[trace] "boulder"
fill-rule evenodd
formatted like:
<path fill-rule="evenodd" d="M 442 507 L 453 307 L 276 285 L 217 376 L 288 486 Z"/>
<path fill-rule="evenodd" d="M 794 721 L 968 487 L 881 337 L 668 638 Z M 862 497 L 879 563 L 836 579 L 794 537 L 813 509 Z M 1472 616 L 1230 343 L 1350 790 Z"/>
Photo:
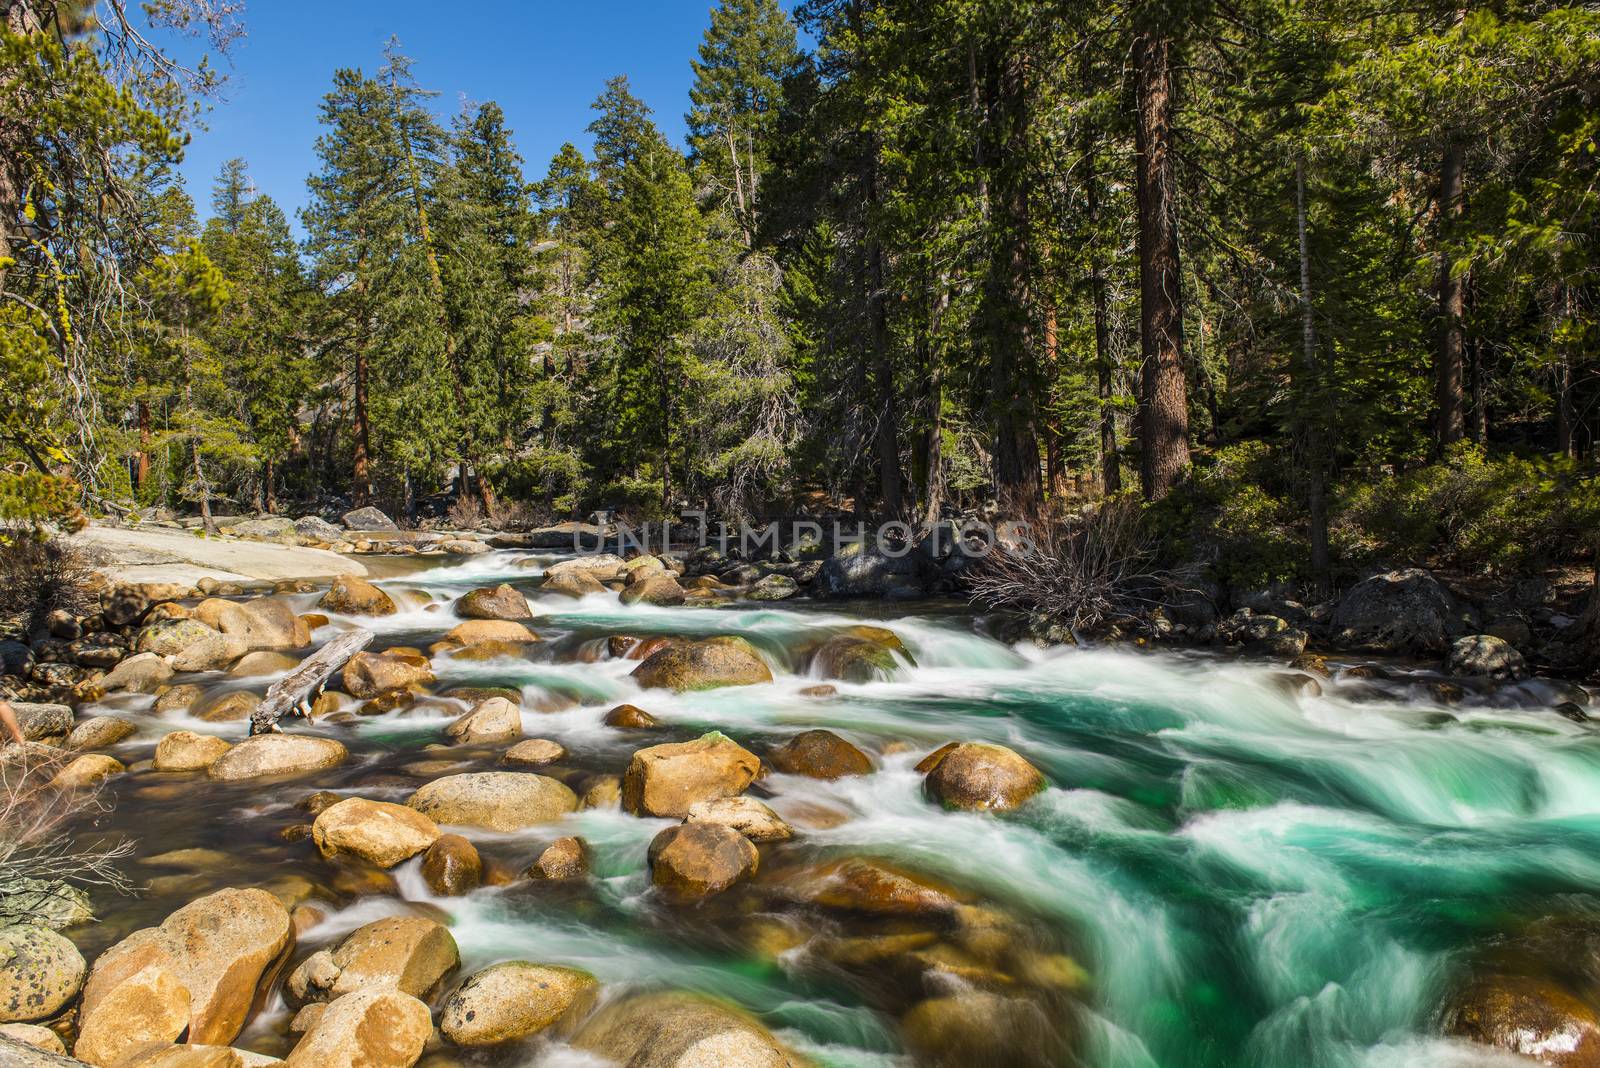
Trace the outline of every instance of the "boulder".
<path fill-rule="evenodd" d="M 556 840 L 542 851 L 527 873 L 530 878 L 538 880 L 562 880 L 580 878 L 589 871 L 587 847 L 580 837 L 567 836 Z"/>
<path fill-rule="evenodd" d="M 84 720 L 73 726 L 66 740 L 66 747 L 75 750 L 90 750 L 106 748 L 122 741 L 137 732 L 137 725 L 128 720 L 112 716 L 96 716 Z"/>
<path fill-rule="evenodd" d="M 820 596 L 837 598 L 906 596 L 922 592 L 927 585 L 923 563 L 913 554 L 892 558 L 859 544 L 847 545 L 823 563 L 816 580 L 815 589 Z"/>
<path fill-rule="evenodd" d="M 383 616 L 395 614 L 399 608 L 387 593 L 365 580 L 351 576 L 340 576 L 318 602 L 318 607 L 326 612 L 349 615 L 364 615 Z"/>
<path fill-rule="evenodd" d="M 285 1060 L 286 1068 L 409 1068 L 417 1062 L 433 1032 L 429 1010 L 421 1000 L 394 989 L 375 988 L 346 995 L 330 1003 Z"/>
<path fill-rule="evenodd" d="M 188 731 L 175 731 L 164 736 L 158 744 L 154 756 L 154 770 L 161 772 L 188 772 L 208 769 L 232 748 L 232 744 L 220 737 Z"/>
<path fill-rule="evenodd" d="M 44 926 L 24 924 L 0 928 L 0 1022 L 34 1021 L 53 1017 L 75 997 L 83 986 L 86 970 L 85 960 L 71 941 Z"/>
<path fill-rule="evenodd" d="M 134 655 L 123 660 L 107 674 L 96 682 L 96 687 L 105 692 L 123 691 L 139 693 L 154 693 L 173 676 L 174 671 L 160 655 L 146 652 Z"/>
<path fill-rule="evenodd" d="M 330 1001 L 360 990 L 391 989 L 424 999 L 459 962 L 459 950 L 449 930 L 436 920 L 422 916 L 404 915 L 383 918 L 356 929 L 333 947 L 313 953 L 288 977 L 287 990 L 297 1003 Z"/>
<path fill-rule="evenodd" d="M 740 832 L 722 824 L 700 822 L 680 824 L 662 831 L 651 842 L 647 855 L 652 882 L 669 901 L 678 904 L 694 903 L 721 892 L 755 873 L 759 863 L 759 855 L 754 845 Z"/>
<path fill-rule="evenodd" d="M 310 629 L 296 614 L 292 605 L 281 597 L 259 597 L 244 603 L 218 598 L 208 598 L 193 608 L 192 616 L 222 633 L 241 642 L 249 650 L 279 651 L 306 647 L 310 641 Z"/>
<path fill-rule="evenodd" d="M 445 634 L 444 641 L 466 646 L 485 641 L 524 643 L 536 642 L 541 640 L 522 623 L 511 620 L 472 619 L 458 625 Z"/>
<path fill-rule="evenodd" d="M 762 801 L 746 796 L 736 796 L 696 802 L 690 805 L 685 818 L 687 823 L 713 823 L 729 827 L 754 842 L 785 841 L 793 836 L 793 829 Z"/>
<path fill-rule="evenodd" d="M 479 744 L 504 741 L 522 736 L 521 710 L 514 704 L 502 697 L 491 697 L 479 703 L 471 710 L 450 723 L 446 729 L 447 736 L 456 744 Z"/>
<path fill-rule="evenodd" d="M 672 606 L 684 604 L 685 592 L 675 579 L 663 573 L 650 575 L 627 586 L 618 597 L 623 605 L 642 603 L 658 606 Z"/>
<path fill-rule="evenodd" d="M 440 547 L 444 552 L 460 555 L 479 555 L 493 551 L 491 546 L 477 540 L 451 538 L 440 543 Z"/>
<path fill-rule="evenodd" d="M 599 553 L 579 556 L 573 559 L 562 561 L 548 567 L 544 572 L 546 579 L 573 573 L 585 573 L 599 581 L 620 577 L 624 570 L 626 562 L 619 556 L 609 553 Z"/>
<path fill-rule="evenodd" d="M 873 860 L 852 858 L 826 865 L 814 871 L 809 879 L 796 881 L 810 903 L 828 909 L 874 916 L 935 918 L 953 915 L 960 903 L 953 892 L 916 874 Z"/>
<path fill-rule="evenodd" d="M 825 642 L 812 654 L 811 670 L 821 677 L 859 683 L 871 682 L 892 676 L 902 657 L 909 662 L 910 654 L 895 632 L 880 627 L 858 626 Z"/>
<path fill-rule="evenodd" d="M 1451 638 L 1464 632 L 1472 616 L 1430 572 L 1416 567 L 1375 574 L 1352 587 L 1336 604 L 1328 625 L 1332 643 L 1346 649 L 1399 654 L 1444 653 Z"/>
<path fill-rule="evenodd" d="M 247 651 L 244 643 L 234 638 L 218 633 L 213 633 L 169 658 L 169 663 L 174 670 L 180 672 L 214 671 L 227 668 Z"/>
<path fill-rule="evenodd" d="M 1593 1008 L 1556 983 L 1542 978 L 1491 973 L 1474 977 L 1464 988 L 1454 994 L 1444 1013 L 1445 1033 L 1563 1068 L 1593 1068 L 1600 1065 L 1600 1019 Z"/>
<path fill-rule="evenodd" d="M 207 639 L 219 636 L 219 632 L 200 620 L 191 618 L 161 620 L 141 628 L 135 643 L 135 651 L 142 653 L 153 653 L 159 656 L 174 656 Z"/>
<path fill-rule="evenodd" d="M 696 641 L 676 642 L 651 654 L 631 674 L 643 688 L 666 688 L 681 692 L 735 685 L 745 685 L 772 682 L 772 672 L 751 645 L 742 638 L 723 636 Z"/>
<path fill-rule="evenodd" d="M 759 579 L 745 590 L 743 596 L 748 600 L 766 602 L 782 600 L 795 596 L 798 592 L 798 585 L 793 578 L 783 574 L 769 574 Z"/>
<path fill-rule="evenodd" d="M 689 742 L 663 744 L 635 751 L 625 773 L 622 786 L 622 804 L 627 811 L 636 815 L 683 818 L 694 802 L 738 795 L 746 789 L 760 771 L 760 759 L 718 731 Z"/>
<path fill-rule="evenodd" d="M 312 840 L 324 857 L 333 857 L 345 854 L 357 856 L 381 868 L 390 868 L 429 848 L 441 836 L 437 826 L 425 815 L 407 806 L 352 797 L 330 806 L 317 815 L 312 827 Z"/>
<path fill-rule="evenodd" d="M 457 896 L 468 893 L 481 885 L 483 872 L 482 860 L 475 847 L 464 837 L 453 833 L 439 836 L 422 856 L 421 871 L 424 879 L 432 892 L 441 896 Z"/>
<path fill-rule="evenodd" d="M 445 1000 L 438 1027 L 445 1038 L 456 1045 L 471 1047 L 493 1046 L 554 1029 L 558 1032 L 565 1030 L 561 1025 L 587 1012 L 597 998 L 599 983 L 591 974 L 575 969 L 536 964 L 523 961 L 506 961 L 489 967 L 473 975 Z"/>
<path fill-rule="evenodd" d="M 849 776 L 869 774 L 874 770 L 870 759 L 862 750 L 830 731 L 817 729 L 802 732 L 768 753 L 766 762 L 779 772 L 826 780 L 834 780 Z"/>
<path fill-rule="evenodd" d="M 207 722 L 235 722 L 248 719 L 261 702 L 261 697 L 248 691 L 232 691 L 203 702 L 195 712 L 196 717 Z"/>
<path fill-rule="evenodd" d="M 245 1050 L 241 1050 L 226 1046 L 190 1044 L 157 1046 L 148 1052 L 137 1054 L 131 1059 L 120 1062 L 117 1068 L 264 1068 L 284 1064 L 279 1059 Z"/>
<path fill-rule="evenodd" d="M 214 780 L 231 781 L 269 776 L 295 774 L 336 766 L 344 761 L 348 753 L 346 747 L 335 740 L 308 735 L 264 734 L 247 738 L 224 753 L 207 768 L 208 777 Z"/>
<path fill-rule="evenodd" d="M 157 713 L 176 711 L 188 712 L 206 693 L 203 687 L 190 683 L 173 686 L 160 694 L 157 698 L 153 707 Z"/>
<path fill-rule="evenodd" d="M 589 1019 L 572 1039 L 572 1045 L 628 1068 L 807 1068 L 807 1062 L 781 1045 L 759 1022 L 741 1010 L 711 998 L 680 992 L 662 992 L 632 996 L 610 1003 Z"/>
<path fill-rule="evenodd" d="M 344 527 L 351 531 L 397 531 L 399 527 L 384 512 L 372 505 L 346 512 L 341 518 Z"/>
<path fill-rule="evenodd" d="M 1017 1068 L 1045 1068 L 1062 1063 L 1067 1052 L 1063 1026 L 1032 999 L 964 989 L 958 993 L 930 998 L 912 1007 L 901 1020 L 901 1033 L 909 1050 L 916 1055 L 916 1063 L 934 1068 L 966 1068 L 970 1065 L 1005 1065 Z"/>
<path fill-rule="evenodd" d="M 986 743 L 959 743 L 929 756 L 935 758 L 928 767 L 918 766 L 925 771 L 924 788 L 929 798 L 948 808 L 975 810 L 1009 811 L 1018 808 L 1047 785 L 1044 775 L 1020 755 L 1005 747 Z"/>
<path fill-rule="evenodd" d="M 64 704 L 25 702 L 12 702 L 12 708 L 26 741 L 41 742 L 66 736 L 73 730 L 73 713 L 71 707 Z"/>
<path fill-rule="evenodd" d="M 566 747 L 550 739 L 534 738 L 522 741 L 508 749 L 502 758 L 504 763 L 531 766 L 542 766 L 558 762 L 567 755 Z"/>
<path fill-rule="evenodd" d="M 659 721 L 648 712 L 632 704 L 625 703 L 608 710 L 601 720 L 607 726 L 619 729 L 649 729 L 659 726 Z"/>
<path fill-rule="evenodd" d="M 228 532 L 237 536 L 257 540 L 276 540 L 295 531 L 295 522 L 285 517 L 268 516 L 263 518 L 243 520 L 228 526 Z"/>
<path fill-rule="evenodd" d="M 75 926 L 93 921 L 94 915 L 88 896 L 83 890 L 60 879 L 41 879 L 12 875 L 0 883 L 0 928 L 21 924 L 44 926 L 54 930 Z"/>
<path fill-rule="evenodd" d="M 539 588 L 540 592 L 558 594 L 576 598 L 595 593 L 604 593 L 607 589 L 592 572 L 584 570 L 571 570 L 559 574 L 547 573 L 543 583 Z"/>
<path fill-rule="evenodd" d="M 342 674 L 342 688 L 352 696 L 361 699 L 373 698 L 386 691 L 408 689 L 434 681 L 435 677 L 431 663 L 421 655 L 390 650 L 382 653 L 361 652 L 356 654 L 345 664 Z"/>
<path fill-rule="evenodd" d="M 1510 680 L 1522 678 L 1527 673 L 1523 656 L 1505 640 L 1488 634 L 1477 634 L 1460 638 L 1451 643 L 1444 669 L 1451 674 Z"/>
<path fill-rule="evenodd" d="M 64 1056 L 68 1051 L 58 1035 L 47 1027 L 35 1024 L 19 1023 L 2 1023 L 0 1027 L 0 1037 L 59 1056 Z M 19 1060 L 15 1068 L 30 1068 L 34 1062 Z"/>
<path fill-rule="evenodd" d="M 302 538 L 333 545 L 344 538 L 344 530 L 318 516 L 304 516 L 294 521 L 293 528 L 296 534 Z"/>
<path fill-rule="evenodd" d="M 229 676 L 237 678 L 246 678 L 276 675 L 291 671 L 298 667 L 301 662 L 299 658 L 277 651 L 260 650 L 247 653 L 232 665 L 229 671 Z"/>
<path fill-rule="evenodd" d="M 127 770 L 123 763 L 108 755 L 102 754 L 85 754 L 75 758 L 57 772 L 51 781 L 52 786 L 62 789 L 76 789 L 94 786 L 110 776 L 123 773 Z"/>
<path fill-rule="evenodd" d="M 173 1041 L 186 1029 L 188 1042 L 226 1045 L 238 1035 L 265 975 L 293 941 L 289 913 L 276 897 L 260 889 L 224 889 L 201 898 L 172 913 L 160 926 L 137 931 L 99 956 L 84 988 L 76 1056 L 93 1064 L 108 1065 L 145 1042 Z"/>
<path fill-rule="evenodd" d="M 577 798 L 570 789 L 557 780 L 536 774 L 517 772 L 480 772 L 445 776 L 423 786 L 407 799 L 406 804 L 428 816 L 438 824 L 473 826 L 496 831 L 512 831 L 556 820 L 577 808 Z"/>
<path fill-rule="evenodd" d="M 461 596 L 455 604 L 456 614 L 467 619 L 496 620 L 525 620 L 531 618 L 533 614 L 524 595 L 512 586 L 503 583 L 497 586 L 474 589 Z"/>

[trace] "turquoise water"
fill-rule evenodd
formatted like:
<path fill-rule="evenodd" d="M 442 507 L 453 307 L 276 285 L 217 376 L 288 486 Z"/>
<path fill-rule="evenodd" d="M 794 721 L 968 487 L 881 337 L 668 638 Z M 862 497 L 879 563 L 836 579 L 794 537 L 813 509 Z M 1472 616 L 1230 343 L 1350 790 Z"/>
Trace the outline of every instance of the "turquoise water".
<path fill-rule="evenodd" d="M 774 774 L 760 785 L 767 802 L 802 829 L 794 843 L 763 847 L 764 894 L 686 912 L 666 909 L 649 894 L 644 849 L 666 822 L 591 810 L 519 835 L 473 835 L 485 852 L 524 865 L 547 840 L 578 833 L 592 849 L 596 878 L 583 893 L 528 893 L 526 887 L 486 888 L 464 898 L 432 899 L 413 862 L 400 868 L 394 894 L 343 902 L 306 940 L 309 947 L 413 901 L 447 913 L 467 969 L 516 957 L 589 968 L 610 986 L 665 985 L 705 990 L 737 1001 L 823 1065 L 905 1065 L 897 1015 L 918 998 L 962 990 L 960 979 L 842 973 L 818 957 L 813 915 L 774 905 L 786 871 L 844 856 L 874 857 L 933 878 L 1004 914 L 1013 935 L 1042 952 L 1074 959 L 1088 978 L 1065 994 L 1002 990 L 1037 998 L 1069 1045 L 1030 1044 L 1028 1062 L 1181 1068 L 1524 1064 L 1440 1036 L 1440 1005 L 1479 953 L 1542 917 L 1577 917 L 1592 909 L 1600 875 L 1600 737 L 1545 710 L 1445 708 L 1326 684 L 1322 693 L 1297 692 L 1275 667 L 1133 651 L 1014 648 L 994 640 L 965 612 L 859 615 L 846 606 L 622 607 L 614 595 L 542 599 L 529 586 L 543 642 L 526 659 L 467 662 L 435 657 L 439 686 L 510 685 L 523 689 L 526 708 L 550 693 L 577 702 L 561 712 L 525 714 L 525 733 L 562 741 L 579 771 L 620 772 L 634 747 L 719 729 L 758 752 L 800 730 L 827 726 L 873 754 L 877 773 L 830 783 Z M 680 695 L 638 691 L 626 660 L 589 660 L 598 638 L 613 634 L 743 634 L 774 664 L 774 684 Z M 1049 790 L 1006 817 L 947 812 L 924 800 L 913 764 L 931 749 L 951 739 L 983 739 L 1011 746 L 1047 773 Z M 504 553 L 385 581 L 410 607 L 377 623 L 380 645 L 427 645 L 453 624 L 448 601 L 473 586 L 537 576 L 539 559 Z M 344 737 L 361 758 L 332 788 L 395 800 L 409 789 L 392 774 L 465 706 L 442 700 L 363 721 Z M 884 681 L 837 685 L 834 697 L 804 697 L 806 650 L 862 620 L 895 630 L 915 658 Z M 288 823 L 287 803 L 215 789 L 207 810 L 216 824 L 245 809 Z M 670 728 L 647 739 L 601 725 L 603 711 L 622 700 L 642 705 Z M 765 916 L 801 927 L 794 944 L 776 954 L 759 952 L 746 931 Z M 582 1058 L 558 1045 L 522 1050 L 497 1063 L 572 1065 Z M 304 862 L 304 854 L 261 844 L 261 863 Z M 257 1038 L 282 1026 L 281 1004 L 251 1025 Z M 172 724 L 227 733 L 243 728 L 173 719 Z"/>

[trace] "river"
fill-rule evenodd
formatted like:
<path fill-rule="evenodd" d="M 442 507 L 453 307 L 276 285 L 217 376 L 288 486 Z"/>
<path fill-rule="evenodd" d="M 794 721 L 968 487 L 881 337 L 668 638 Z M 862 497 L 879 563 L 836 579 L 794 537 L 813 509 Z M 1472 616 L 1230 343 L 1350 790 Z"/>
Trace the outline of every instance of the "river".
<path fill-rule="evenodd" d="M 543 641 L 524 660 L 434 660 L 438 686 L 513 686 L 524 693 L 524 733 L 564 744 L 563 774 L 620 773 L 634 748 L 719 730 L 760 754 L 803 728 L 828 727 L 873 755 L 875 774 L 829 781 L 772 774 L 754 790 L 800 831 L 794 841 L 762 847 L 761 896 L 731 894 L 695 909 L 670 909 L 649 892 L 645 848 L 668 822 L 591 809 L 519 834 L 472 833 L 484 856 L 515 870 L 557 836 L 579 834 L 590 846 L 594 876 L 583 888 L 486 887 L 461 898 L 433 898 L 412 860 L 359 896 L 304 842 L 283 842 L 281 829 L 304 820 L 294 803 L 315 788 L 399 801 L 423 781 L 413 764 L 466 703 L 438 698 L 347 726 L 294 726 L 339 736 L 355 754 L 343 768 L 262 788 L 151 774 L 118 777 L 96 829 L 139 840 L 129 871 L 148 886 L 138 899 L 97 898 L 104 923 L 86 936 L 86 955 L 214 887 L 304 877 L 330 893 L 329 916 L 301 940 L 317 946 L 379 916 L 417 906 L 448 919 L 467 972 L 515 957 L 587 968 L 613 990 L 636 984 L 703 990 L 737 1001 L 819 1065 L 906 1065 L 896 1018 L 919 999 L 975 988 L 1016 996 L 1043 1017 L 996 1015 L 990 1022 L 1006 1063 L 1193 1068 L 1527 1064 L 1440 1037 L 1440 1005 L 1478 955 L 1542 920 L 1581 917 L 1600 878 L 1600 736 L 1547 710 L 1443 707 L 1421 699 L 1418 688 L 1364 679 L 1307 686 L 1278 667 L 1192 654 L 1006 646 L 963 609 L 792 603 L 670 608 L 620 605 L 613 592 L 576 599 L 538 595 L 539 556 L 500 552 L 381 580 L 411 607 L 375 621 L 377 646 L 427 646 L 455 622 L 447 602 L 471 588 L 509 580 L 527 591 Z M 959 935 L 937 934 L 948 953 L 902 954 L 854 968 L 821 947 L 907 931 L 775 906 L 785 877 L 843 855 L 875 858 L 947 885 L 1004 931 L 997 964 Z M 594 657 L 605 636 L 739 634 L 772 662 L 775 683 L 677 695 L 638 689 L 628 674 L 637 662 Z M 988 739 L 1013 748 L 1045 772 L 1051 786 L 1015 814 L 947 812 L 924 798 L 914 763 L 940 743 Z M 864 620 L 894 630 L 914 657 L 886 678 L 808 697 L 801 649 Z M 288 1009 L 274 996 L 236 1044 L 281 1053 Z M 161 731 L 182 728 L 239 736 L 245 727 L 169 714 L 118 755 L 146 756 Z M 603 711 L 624 700 L 645 707 L 668 728 L 643 735 L 602 726 Z M 587 1063 L 581 1054 L 551 1043 L 478 1063 L 566 1066 Z M 180 847 L 221 851 L 227 864 L 147 862 Z M 149 696 L 104 700 L 102 710 L 151 717 Z M 272 680 L 208 677 L 207 686 L 264 688 Z"/>

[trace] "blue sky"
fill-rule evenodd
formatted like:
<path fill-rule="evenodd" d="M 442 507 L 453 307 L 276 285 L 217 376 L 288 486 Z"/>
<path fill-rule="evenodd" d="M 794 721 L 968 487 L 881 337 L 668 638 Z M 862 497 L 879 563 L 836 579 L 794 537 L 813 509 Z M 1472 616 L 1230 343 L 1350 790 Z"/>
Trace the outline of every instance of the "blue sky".
<path fill-rule="evenodd" d="M 710 0 L 511 0 L 494 5 L 386 0 L 249 0 L 243 17 L 247 34 L 217 66 L 230 78 L 224 94 L 205 117 L 206 130 L 196 131 L 181 170 L 203 217 L 209 211 L 210 185 L 224 159 L 245 157 L 257 187 L 274 198 L 292 217 L 306 200 L 305 177 L 314 170 L 318 106 L 337 66 L 357 66 L 370 71 L 381 65 L 383 46 L 392 33 L 414 59 L 418 83 L 440 92 L 435 104 L 443 119 L 458 111 L 463 100 L 500 102 L 531 180 L 542 176 L 550 158 L 567 139 L 588 151 L 589 106 L 610 76 L 626 73 L 667 137 L 681 144 L 692 76 L 689 63 L 709 22 Z"/>

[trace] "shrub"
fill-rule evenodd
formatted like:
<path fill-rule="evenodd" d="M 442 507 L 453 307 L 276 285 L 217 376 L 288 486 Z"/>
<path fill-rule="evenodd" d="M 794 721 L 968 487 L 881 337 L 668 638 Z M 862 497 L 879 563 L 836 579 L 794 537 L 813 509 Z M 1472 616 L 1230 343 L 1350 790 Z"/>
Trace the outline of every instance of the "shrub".
<path fill-rule="evenodd" d="M 1246 441 L 1197 456 L 1189 477 L 1165 499 L 1151 508 L 1151 523 L 1161 543 L 1161 560 L 1169 567 L 1186 569 L 1200 563 L 1216 581 L 1244 588 L 1258 588 L 1272 583 L 1304 579 L 1308 564 L 1303 502 L 1291 497 L 1284 458 L 1262 441 Z"/>
<path fill-rule="evenodd" d="M 15 620 L 29 633 L 42 629 L 49 615 L 57 609 L 80 614 L 88 603 L 87 586 L 91 572 L 76 552 L 59 539 L 46 537 L 31 529 L 0 530 L 0 617 Z"/>

